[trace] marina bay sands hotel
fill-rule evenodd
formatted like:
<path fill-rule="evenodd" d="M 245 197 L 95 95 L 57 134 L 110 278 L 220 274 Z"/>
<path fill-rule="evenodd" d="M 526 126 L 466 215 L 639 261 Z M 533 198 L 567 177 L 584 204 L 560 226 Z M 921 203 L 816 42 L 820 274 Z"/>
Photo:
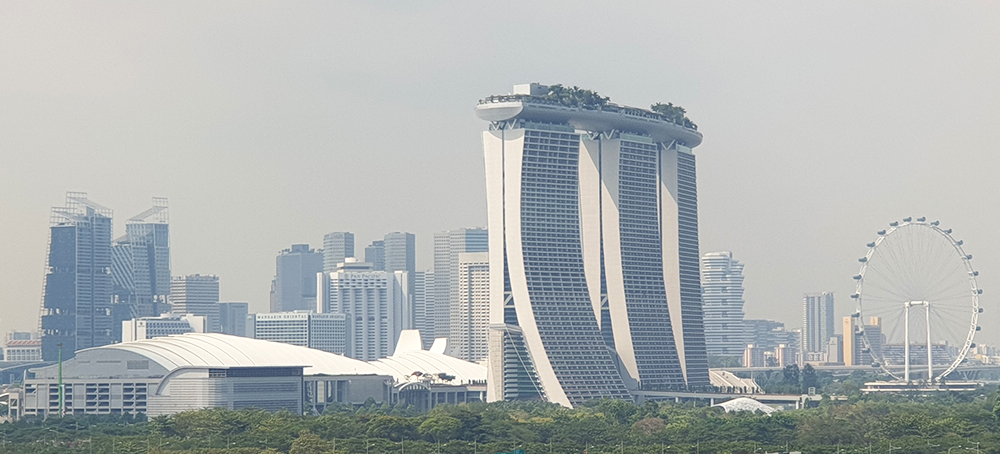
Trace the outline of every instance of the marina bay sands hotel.
<path fill-rule="evenodd" d="M 490 267 L 490 347 L 487 400 L 543 399 L 571 407 L 593 398 L 629 398 L 644 391 L 701 390 L 710 388 L 701 305 L 695 160 L 692 150 L 703 138 L 693 125 L 652 111 L 608 103 L 565 102 L 542 84 L 515 85 L 513 94 L 487 97 L 476 106 L 477 117 L 489 122 L 489 130 L 483 133 L 487 187 Z"/>

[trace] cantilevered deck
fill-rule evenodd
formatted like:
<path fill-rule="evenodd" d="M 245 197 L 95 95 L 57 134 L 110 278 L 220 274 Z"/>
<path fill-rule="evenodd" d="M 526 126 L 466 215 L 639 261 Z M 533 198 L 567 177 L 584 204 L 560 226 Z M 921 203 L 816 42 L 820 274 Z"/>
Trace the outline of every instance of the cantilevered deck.
<path fill-rule="evenodd" d="M 617 130 L 648 135 L 656 142 L 667 143 L 676 141 L 690 148 L 697 146 L 702 142 L 702 134 L 692 127 L 686 127 L 652 111 L 609 103 L 602 106 L 588 107 L 568 107 L 558 102 L 538 96 L 520 94 L 491 96 L 480 101 L 476 108 L 476 113 L 479 118 L 494 123 L 517 119 L 554 123 L 568 124 L 579 130 L 597 132 Z"/>

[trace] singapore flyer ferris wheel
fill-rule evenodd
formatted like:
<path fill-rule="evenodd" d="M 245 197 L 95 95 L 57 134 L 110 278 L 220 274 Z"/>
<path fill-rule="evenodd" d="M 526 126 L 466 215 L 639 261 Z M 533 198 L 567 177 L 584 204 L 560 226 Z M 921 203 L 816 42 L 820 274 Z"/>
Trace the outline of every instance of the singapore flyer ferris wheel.
<path fill-rule="evenodd" d="M 937 221 L 927 221 L 924 217 L 908 218 L 890 223 L 888 229 L 877 232 L 878 237 L 867 245 L 869 249 L 861 261 L 860 272 L 854 276 L 857 290 L 852 296 L 856 303 L 856 310 L 852 316 L 853 332 L 860 338 L 858 355 L 860 360 L 866 359 L 896 380 L 908 383 L 918 376 L 927 381 L 940 383 L 962 363 L 971 348 L 975 348 L 974 337 L 979 330 L 978 319 L 982 311 L 978 300 L 982 292 L 977 283 L 978 272 L 972 266 L 972 256 L 963 250 L 963 241 L 955 238 L 951 229 L 943 229 Z"/>

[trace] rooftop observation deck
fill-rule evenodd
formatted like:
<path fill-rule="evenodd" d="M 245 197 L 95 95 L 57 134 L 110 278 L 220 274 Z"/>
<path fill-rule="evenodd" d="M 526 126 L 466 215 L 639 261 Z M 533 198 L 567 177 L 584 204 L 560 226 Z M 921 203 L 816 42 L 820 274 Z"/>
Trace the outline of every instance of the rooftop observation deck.
<path fill-rule="evenodd" d="M 703 135 L 692 127 L 686 127 L 650 110 L 608 103 L 602 106 L 586 107 L 570 107 L 553 100 L 533 95 L 521 94 L 491 96 L 479 101 L 475 111 L 479 118 L 491 122 L 500 122 L 519 118 L 523 119 L 543 122 L 568 124 L 579 130 L 596 132 L 616 130 L 644 134 L 649 136 L 656 142 L 670 143 L 675 140 L 692 149 L 702 142 Z"/>

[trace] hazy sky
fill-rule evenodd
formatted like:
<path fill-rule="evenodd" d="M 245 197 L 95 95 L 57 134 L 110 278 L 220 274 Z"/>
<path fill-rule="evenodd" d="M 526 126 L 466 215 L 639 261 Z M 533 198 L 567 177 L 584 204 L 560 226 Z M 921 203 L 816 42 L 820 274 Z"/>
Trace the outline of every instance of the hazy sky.
<path fill-rule="evenodd" d="M 853 279 L 867 243 L 892 220 L 923 214 L 955 229 L 980 270 L 986 311 L 979 343 L 999 344 L 1000 247 L 997 173 L 1000 165 L 1000 5 L 995 2 L 539 2 L 395 1 L 247 2 L 4 2 L 0 13 L 0 330 L 33 329 L 38 321 L 50 207 L 63 204 L 65 190 L 87 191 L 93 200 L 115 209 L 116 231 L 123 232 L 125 219 L 147 208 L 153 195 L 170 198 L 173 273 L 219 274 L 223 300 L 249 300 L 252 310 L 265 310 L 276 252 L 296 242 L 320 246 L 323 233 L 341 229 L 356 232 L 359 254 L 367 243 L 389 231 L 414 231 L 418 242 L 418 268 L 430 268 L 433 231 L 486 224 L 481 132 L 487 126 L 472 114 L 477 99 L 510 91 L 512 84 L 532 81 L 590 87 L 620 103 L 641 106 L 667 100 L 684 106 L 706 137 L 697 151 L 702 251 L 731 250 L 746 266 L 746 314 L 800 325 L 803 292 L 834 290 L 840 314 L 852 313 Z"/>

